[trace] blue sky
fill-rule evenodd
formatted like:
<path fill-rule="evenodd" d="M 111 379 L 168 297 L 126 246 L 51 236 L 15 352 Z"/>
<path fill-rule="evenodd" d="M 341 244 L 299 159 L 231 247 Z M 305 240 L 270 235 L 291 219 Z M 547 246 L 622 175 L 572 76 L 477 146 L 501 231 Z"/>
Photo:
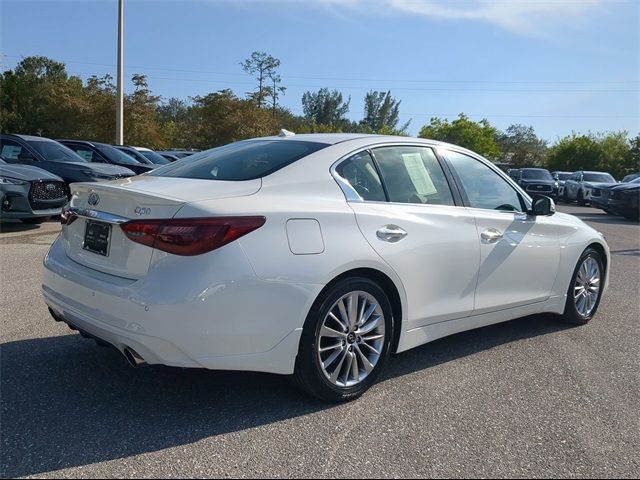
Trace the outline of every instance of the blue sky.
<path fill-rule="evenodd" d="M 253 89 L 252 79 L 243 73 L 239 63 L 256 50 L 268 52 L 281 60 L 280 74 L 287 89 L 281 103 L 300 115 L 302 93 L 323 87 L 334 88 L 351 97 L 351 119 L 361 119 L 364 95 L 369 89 L 388 90 L 401 101 L 401 121 L 411 120 L 410 133 L 415 135 L 431 116 L 454 118 L 463 111 L 475 119 L 485 117 L 502 130 L 513 122 L 534 126 L 538 135 L 551 141 L 572 132 L 627 130 L 636 135 L 640 127 L 640 0 L 181 0 L 125 0 L 125 74 L 142 73 L 148 75 L 151 89 L 165 98 L 174 96 L 184 98 L 231 87 L 240 96 Z M 117 0 L 0 0 L 2 68 L 13 68 L 22 56 L 43 55 L 65 62 L 69 72 L 85 78 L 92 74 L 115 74 Z"/>

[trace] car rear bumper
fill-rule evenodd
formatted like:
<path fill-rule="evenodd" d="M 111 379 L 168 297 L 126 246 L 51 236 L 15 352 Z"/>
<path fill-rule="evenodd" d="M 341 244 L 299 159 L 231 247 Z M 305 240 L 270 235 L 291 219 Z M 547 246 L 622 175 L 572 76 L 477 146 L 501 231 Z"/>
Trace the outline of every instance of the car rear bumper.
<path fill-rule="evenodd" d="M 42 291 L 46 303 L 58 319 L 91 336 L 107 342 L 124 353 L 129 349 L 133 350 L 148 364 L 233 370 L 247 370 L 286 374 L 293 372 L 300 336 L 306 313 L 321 286 L 268 282 L 257 278 L 239 246 L 229 245 L 220 249 L 215 268 L 208 271 L 201 262 L 199 271 L 191 269 L 189 277 L 181 276 L 178 269 L 172 268 L 173 276 L 160 268 L 151 268 L 147 276 L 139 280 L 130 280 L 102 273 L 79 264 L 67 257 L 61 241 L 57 240 L 46 257 Z"/>

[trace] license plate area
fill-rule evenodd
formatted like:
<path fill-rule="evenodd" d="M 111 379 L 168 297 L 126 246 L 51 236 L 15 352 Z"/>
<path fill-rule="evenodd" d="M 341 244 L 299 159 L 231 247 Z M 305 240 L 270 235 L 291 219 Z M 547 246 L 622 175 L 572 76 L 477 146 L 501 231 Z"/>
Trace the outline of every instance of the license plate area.
<path fill-rule="evenodd" d="M 83 249 L 99 255 L 105 256 L 109 256 L 109 249 L 112 225 L 107 223 L 90 220 L 86 221 L 84 240 L 83 245 Z"/>

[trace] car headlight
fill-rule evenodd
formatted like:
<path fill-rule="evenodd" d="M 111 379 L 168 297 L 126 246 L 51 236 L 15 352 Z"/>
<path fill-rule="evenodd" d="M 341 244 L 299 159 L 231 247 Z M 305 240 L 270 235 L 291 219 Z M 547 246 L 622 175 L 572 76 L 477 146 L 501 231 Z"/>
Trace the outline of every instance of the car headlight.
<path fill-rule="evenodd" d="M 27 182 L 17 179 L 15 179 L 10 177 L 0 176 L 0 184 L 25 185 L 29 182 Z"/>
<path fill-rule="evenodd" d="M 115 178 L 115 176 L 114 175 L 106 174 L 99 173 L 91 170 L 82 171 L 82 173 L 94 179 L 101 180 L 111 180 Z"/>
<path fill-rule="evenodd" d="M 554 188 L 559 188 L 559 184 L 556 180 L 556 182 L 554 182 Z"/>

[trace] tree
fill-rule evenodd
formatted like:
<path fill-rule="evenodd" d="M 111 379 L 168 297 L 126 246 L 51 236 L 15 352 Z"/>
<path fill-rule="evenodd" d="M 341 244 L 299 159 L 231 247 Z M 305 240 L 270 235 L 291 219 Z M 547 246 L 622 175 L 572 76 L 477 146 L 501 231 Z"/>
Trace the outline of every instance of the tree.
<path fill-rule="evenodd" d="M 397 128 L 399 120 L 399 109 L 401 101 L 397 100 L 391 96 L 391 92 L 369 91 L 366 95 L 364 101 L 364 117 L 360 124 L 363 132 L 390 134 L 405 134 L 410 122 L 405 123 L 401 128 Z"/>
<path fill-rule="evenodd" d="M 629 158 L 629 163 L 627 167 L 627 173 L 631 173 L 640 172 L 640 133 L 633 138 L 629 140 L 629 147 L 630 151 Z"/>
<path fill-rule="evenodd" d="M 264 52 L 260 52 L 254 51 L 251 55 L 251 57 L 240 63 L 244 71 L 249 74 L 254 76 L 258 82 L 257 90 L 249 94 L 252 99 L 254 99 L 258 107 L 262 108 L 265 104 L 267 98 L 272 97 L 274 105 L 278 95 L 278 89 L 277 84 L 280 83 L 280 78 L 275 71 L 280 65 L 280 60 Z M 267 84 L 270 79 L 273 83 L 273 87 Z"/>
<path fill-rule="evenodd" d="M 257 107 L 253 100 L 240 99 L 230 90 L 223 90 L 204 96 L 194 97 L 191 111 L 193 118 L 192 145 L 197 148 L 209 148 L 222 145 L 239 140 L 275 134 L 277 129 L 275 120 L 271 114 L 263 109 Z"/>
<path fill-rule="evenodd" d="M 536 135 L 533 127 L 517 124 L 513 124 L 507 128 L 506 132 L 498 134 L 497 142 L 502 151 L 501 160 L 516 167 L 539 166 L 544 162 L 547 147 L 546 141 L 539 139 Z"/>
<path fill-rule="evenodd" d="M 347 121 L 345 116 L 349 110 L 350 98 L 344 103 L 342 94 L 336 90 L 330 91 L 326 88 L 322 88 L 317 92 L 313 93 L 308 91 L 303 94 L 302 101 L 303 110 L 304 114 L 307 119 L 320 125 L 333 126 L 337 126 L 344 125 Z"/>
<path fill-rule="evenodd" d="M 546 164 L 550 170 L 563 170 L 567 171 L 588 170 L 605 171 L 611 173 L 614 177 L 619 178 L 632 171 L 639 165 L 633 163 L 633 143 L 627 141 L 627 132 L 610 132 L 605 134 L 580 134 L 574 133 L 558 140 L 554 146 L 550 149 Z"/>
<path fill-rule="evenodd" d="M 77 125 L 77 115 L 82 107 L 83 87 L 80 77 L 68 76 L 64 64 L 44 57 L 35 56 L 25 58 L 11 71 L 3 72 L 0 82 L 0 128 L 4 131 L 57 137 L 65 134 Z"/>
<path fill-rule="evenodd" d="M 491 125 L 487 119 L 483 119 L 478 122 L 472 121 L 462 112 L 457 119 L 451 122 L 445 119 L 436 118 L 432 118 L 429 125 L 423 126 L 419 133 L 419 137 L 432 139 L 447 142 L 467 148 L 492 160 L 498 159 L 501 152 L 500 148 L 496 141 L 498 131 L 495 127 Z"/>

